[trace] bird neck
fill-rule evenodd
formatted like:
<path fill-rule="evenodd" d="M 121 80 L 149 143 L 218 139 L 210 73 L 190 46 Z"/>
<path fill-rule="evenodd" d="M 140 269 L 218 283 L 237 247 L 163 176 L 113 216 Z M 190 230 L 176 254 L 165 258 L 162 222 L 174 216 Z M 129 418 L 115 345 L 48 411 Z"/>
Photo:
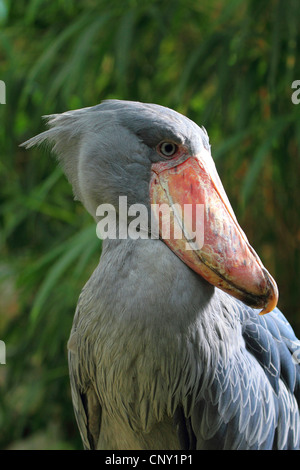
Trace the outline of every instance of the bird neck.
<path fill-rule="evenodd" d="M 105 278 L 103 295 L 109 299 L 114 306 L 114 315 L 119 322 L 121 311 L 126 322 L 131 322 L 135 327 L 139 326 L 155 337 L 166 334 L 171 337 L 178 334 L 188 337 L 193 331 L 197 331 L 202 337 L 200 346 L 206 343 L 210 344 L 210 349 L 217 349 L 211 353 L 217 355 L 220 342 L 232 341 L 233 329 L 239 335 L 239 320 L 235 315 L 235 308 L 231 309 L 227 306 L 235 303 L 235 299 L 209 284 L 187 266 L 160 240 L 143 239 L 133 240 L 129 239 L 119 240 L 105 240 L 103 244 L 103 250 L 98 270 Z"/>
<path fill-rule="evenodd" d="M 160 240 L 106 240 L 103 244 L 103 250 L 99 264 L 83 290 L 73 330 L 82 332 L 82 344 L 92 344 L 94 353 L 97 358 L 103 399 L 107 408 L 117 406 L 122 396 L 122 403 L 137 403 L 137 422 L 143 421 L 143 426 L 146 430 L 155 420 L 161 420 L 164 413 L 173 414 L 178 404 L 182 402 L 188 416 L 190 406 L 204 391 L 213 378 L 221 355 L 224 361 L 226 354 L 238 345 L 239 339 L 237 321 L 229 315 L 223 301 L 229 297 L 205 282 L 191 270 Z M 190 390 L 191 379 L 201 384 L 191 399 L 187 400 L 187 391 Z M 144 416 L 141 409 L 152 409 L 151 413 Z M 236 341 L 232 340 L 236 331 Z"/>

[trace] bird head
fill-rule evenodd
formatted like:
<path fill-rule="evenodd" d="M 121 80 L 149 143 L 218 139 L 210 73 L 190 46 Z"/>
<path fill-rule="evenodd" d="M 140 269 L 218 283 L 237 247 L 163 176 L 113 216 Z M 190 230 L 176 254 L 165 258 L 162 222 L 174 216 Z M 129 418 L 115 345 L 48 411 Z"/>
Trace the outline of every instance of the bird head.
<path fill-rule="evenodd" d="M 156 219 L 160 238 L 185 264 L 211 284 L 221 289 L 252 307 L 261 309 L 264 314 L 275 308 L 279 296 L 276 284 L 249 243 L 236 218 L 219 177 L 211 154 L 208 136 L 205 130 L 186 117 L 172 110 L 159 105 L 117 100 L 107 100 L 96 106 L 68 112 L 47 117 L 49 126 L 48 130 L 24 143 L 27 148 L 37 145 L 45 141 L 49 142 L 73 188 L 75 198 L 80 200 L 90 214 L 96 219 L 98 205 L 109 203 L 119 211 L 119 196 L 127 196 L 127 205 L 144 204 L 149 210 L 149 214 Z M 168 217 L 162 216 L 161 206 L 172 208 Z M 163 236 L 166 223 L 173 225 L 168 237 Z M 200 232 L 203 236 L 196 238 L 195 234 Z"/>

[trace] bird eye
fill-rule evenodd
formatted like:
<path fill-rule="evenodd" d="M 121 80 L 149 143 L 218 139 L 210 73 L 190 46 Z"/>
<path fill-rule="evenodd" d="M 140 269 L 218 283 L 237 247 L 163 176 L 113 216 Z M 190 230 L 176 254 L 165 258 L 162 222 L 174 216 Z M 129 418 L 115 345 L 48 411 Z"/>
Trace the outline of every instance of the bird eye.
<path fill-rule="evenodd" d="M 176 152 L 178 148 L 179 147 L 175 144 L 171 142 L 164 142 L 160 144 L 159 149 L 162 154 L 167 157 L 173 156 Z"/>

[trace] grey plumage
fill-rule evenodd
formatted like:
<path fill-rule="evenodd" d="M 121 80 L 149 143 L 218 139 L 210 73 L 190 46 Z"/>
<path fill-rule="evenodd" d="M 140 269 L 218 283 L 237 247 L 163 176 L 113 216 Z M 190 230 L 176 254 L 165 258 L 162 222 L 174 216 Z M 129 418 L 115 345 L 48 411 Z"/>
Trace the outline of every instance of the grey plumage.
<path fill-rule="evenodd" d="M 278 449 L 300 448 L 299 410 L 300 376 L 299 364 L 292 356 L 300 345 L 289 324 L 278 309 L 262 317 L 256 311 L 209 284 L 187 266 L 160 240 L 128 240 L 105 240 L 99 265 L 83 289 L 79 299 L 68 346 L 70 374 L 73 404 L 84 447 L 88 449 Z M 149 206 L 149 185 L 151 164 L 160 160 L 156 145 L 163 140 L 186 144 L 192 154 L 210 147 L 206 131 L 176 112 L 157 105 L 109 100 L 97 106 L 48 117 L 49 130 L 25 143 L 27 147 L 49 141 L 73 187 L 75 195 L 97 221 L 95 213 L 99 203 L 109 202 L 117 208 L 119 195 L 127 195 L 129 204 L 142 202 Z"/>

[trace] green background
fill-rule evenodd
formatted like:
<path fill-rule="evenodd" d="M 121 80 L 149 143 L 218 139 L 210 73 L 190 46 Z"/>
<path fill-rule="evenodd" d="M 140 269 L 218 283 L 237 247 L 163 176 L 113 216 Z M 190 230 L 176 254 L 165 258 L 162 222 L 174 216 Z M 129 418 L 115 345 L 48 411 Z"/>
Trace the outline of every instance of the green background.
<path fill-rule="evenodd" d="M 71 189 L 49 152 L 39 149 L 26 151 L 18 144 L 45 129 L 40 116 L 97 104 L 103 99 L 114 98 L 154 102 L 176 109 L 207 128 L 214 158 L 220 175 L 237 216 L 250 241 L 277 282 L 280 290 L 279 305 L 299 336 L 300 332 L 299 300 L 300 256 L 299 245 L 300 107 L 291 102 L 293 80 L 300 79 L 299 53 L 300 49 L 300 3 L 296 0 L 196 0 L 161 1 L 113 0 L 109 1 L 79 0 L 0 0 L 0 79 L 6 83 L 6 104 L 0 104 L 0 250 L 0 339 L 5 340 L 7 351 L 6 365 L 0 365 L 0 449 L 82 449 L 72 410 L 67 366 L 66 345 L 78 296 L 82 287 L 99 261 L 101 243 L 95 235 L 95 225 L 79 203 L 73 201 Z"/>

